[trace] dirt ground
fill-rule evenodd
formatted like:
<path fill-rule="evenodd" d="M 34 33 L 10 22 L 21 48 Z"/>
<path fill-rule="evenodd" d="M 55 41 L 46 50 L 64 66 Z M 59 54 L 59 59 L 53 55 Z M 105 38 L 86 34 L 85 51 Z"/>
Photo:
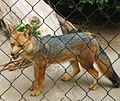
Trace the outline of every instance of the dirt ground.
<path fill-rule="evenodd" d="M 112 88 L 111 82 L 106 79 L 105 77 L 101 77 L 99 81 L 99 86 L 96 91 L 89 91 L 88 87 L 91 82 L 94 78 L 88 74 L 84 69 L 81 69 L 81 72 L 73 79 L 69 81 L 65 82 L 64 82 L 60 80 L 61 76 L 65 73 L 65 68 L 68 68 L 67 71 L 69 68 L 69 63 L 64 63 L 66 64 L 61 64 L 51 65 L 47 68 L 46 73 L 46 78 L 43 89 L 42 90 L 40 95 L 36 97 L 32 97 L 31 98 L 29 89 L 32 85 L 32 81 L 34 80 L 33 73 L 33 66 L 29 67 L 24 70 L 18 70 L 10 72 L 11 71 L 3 71 L 5 72 L 0 71 L 0 101 L 102 101 L 120 101 L 120 88 Z M 113 64 L 113 66 L 118 75 L 120 76 L 120 29 L 114 27 L 108 26 L 101 27 L 97 26 L 93 27 L 92 26 L 89 30 L 97 35 L 97 39 L 105 50 L 110 58 L 110 59 Z M 6 40 L 3 36 L 1 32 L 0 33 L 0 64 L 4 64 L 10 60 L 10 49 L 9 40 Z M 100 34 L 102 35 L 98 35 L 98 33 Z M 0 70 L 2 69 L 1 67 Z"/>

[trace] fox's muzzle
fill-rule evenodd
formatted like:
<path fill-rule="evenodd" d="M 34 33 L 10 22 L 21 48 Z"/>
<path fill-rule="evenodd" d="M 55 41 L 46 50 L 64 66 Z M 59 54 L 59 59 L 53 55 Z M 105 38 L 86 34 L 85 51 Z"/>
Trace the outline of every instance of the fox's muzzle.
<path fill-rule="evenodd" d="M 19 56 L 19 54 L 17 54 L 11 53 L 11 55 L 14 60 L 18 58 Z"/>

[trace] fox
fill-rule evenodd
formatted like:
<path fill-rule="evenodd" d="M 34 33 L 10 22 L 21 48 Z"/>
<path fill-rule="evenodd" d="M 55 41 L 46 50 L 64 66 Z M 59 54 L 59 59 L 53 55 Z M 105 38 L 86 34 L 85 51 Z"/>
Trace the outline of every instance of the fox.
<path fill-rule="evenodd" d="M 11 55 L 14 60 L 20 57 L 24 58 L 32 62 L 33 63 L 34 71 L 34 83 L 30 89 L 31 91 L 31 96 L 37 96 L 39 95 L 44 83 L 45 77 L 45 73 L 46 69 L 49 64 L 65 62 L 67 61 L 71 63 L 72 67 L 72 72 L 71 76 L 69 76 L 65 73 L 61 78 L 63 81 L 67 81 L 76 76 L 80 71 L 79 62 L 84 69 L 85 69 L 95 78 L 88 88 L 91 90 L 96 90 L 96 89 L 98 85 L 99 76 L 99 72 L 101 72 L 105 77 L 111 81 L 114 87 L 119 88 L 120 86 L 120 79 L 119 77 L 113 68 L 110 60 L 108 56 L 105 52 L 101 47 L 95 38 L 95 37 L 88 34 L 88 35 L 82 32 L 77 32 L 66 34 L 67 35 L 53 36 L 49 35 L 40 37 L 34 37 L 31 30 L 29 29 L 24 32 L 20 32 L 15 30 L 14 29 L 12 26 L 8 26 L 9 30 L 11 33 L 10 41 L 11 47 Z M 98 68 L 100 68 L 98 70 L 92 65 L 95 63 L 96 63 Z"/>

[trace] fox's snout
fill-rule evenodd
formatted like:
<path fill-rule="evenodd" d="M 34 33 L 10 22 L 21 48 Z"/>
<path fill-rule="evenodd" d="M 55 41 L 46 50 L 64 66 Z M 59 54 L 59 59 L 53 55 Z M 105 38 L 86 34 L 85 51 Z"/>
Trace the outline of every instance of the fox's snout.
<path fill-rule="evenodd" d="M 11 53 L 11 55 L 13 58 L 15 54 L 13 53 Z"/>
<path fill-rule="evenodd" d="M 11 55 L 14 60 L 18 58 L 20 56 L 17 54 L 11 53 Z"/>
<path fill-rule="evenodd" d="M 20 51 L 20 49 L 18 47 L 14 46 L 12 46 L 11 55 L 13 59 L 17 59 L 19 55 L 18 55 Z"/>
<path fill-rule="evenodd" d="M 11 55 L 13 59 L 17 59 L 22 52 L 23 51 L 20 47 L 14 46 L 13 46 L 11 51 Z"/>

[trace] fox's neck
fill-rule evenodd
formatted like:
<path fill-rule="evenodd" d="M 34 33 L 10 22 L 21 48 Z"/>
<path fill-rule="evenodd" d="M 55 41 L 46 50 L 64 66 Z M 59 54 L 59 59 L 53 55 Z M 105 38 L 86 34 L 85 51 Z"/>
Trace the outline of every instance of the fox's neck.
<path fill-rule="evenodd" d="M 21 56 L 22 56 L 22 58 L 24 58 L 30 61 L 32 61 L 35 56 L 35 55 L 37 52 L 39 50 L 38 41 L 36 38 L 31 38 L 31 41 L 30 44 L 29 43 L 28 50 L 25 51 L 25 52 L 22 53 Z M 31 49 L 30 49 L 31 48 Z M 30 51 L 29 51 L 30 50 Z"/>
<path fill-rule="evenodd" d="M 32 37 L 31 41 L 33 45 L 33 49 L 31 53 L 32 54 L 34 55 L 39 49 L 39 41 L 34 37 Z"/>

